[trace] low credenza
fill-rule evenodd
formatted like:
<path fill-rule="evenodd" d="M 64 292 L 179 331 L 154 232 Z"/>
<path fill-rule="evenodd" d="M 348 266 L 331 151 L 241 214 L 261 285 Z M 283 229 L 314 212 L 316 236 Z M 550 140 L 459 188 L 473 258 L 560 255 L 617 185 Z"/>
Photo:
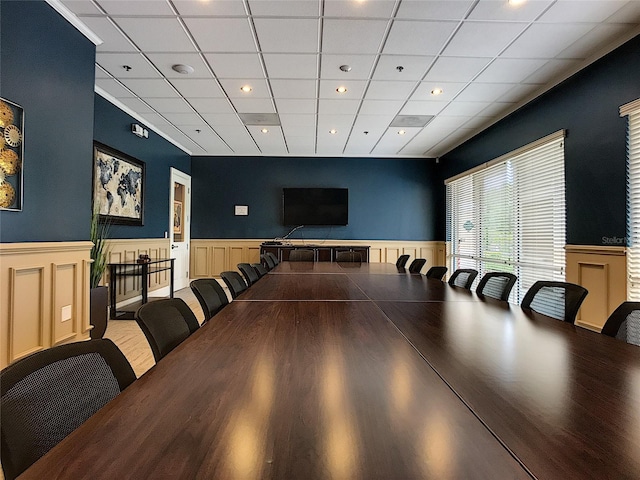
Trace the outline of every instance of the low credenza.
<path fill-rule="evenodd" d="M 334 262 L 336 258 L 337 253 L 345 251 L 350 252 L 357 252 L 361 254 L 362 262 L 369 262 L 369 246 L 321 245 L 276 245 L 262 244 L 260 253 L 263 254 L 267 252 L 273 253 L 281 261 L 288 261 L 290 252 L 297 249 L 314 250 L 314 258 L 316 262 Z"/>

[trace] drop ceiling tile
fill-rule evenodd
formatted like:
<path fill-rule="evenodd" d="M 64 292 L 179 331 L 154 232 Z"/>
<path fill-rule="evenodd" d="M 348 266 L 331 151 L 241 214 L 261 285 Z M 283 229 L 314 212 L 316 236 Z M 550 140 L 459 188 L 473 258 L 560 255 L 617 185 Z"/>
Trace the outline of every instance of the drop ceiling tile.
<path fill-rule="evenodd" d="M 522 81 L 544 65 L 547 61 L 539 59 L 520 59 L 496 58 L 476 79 L 476 81 L 485 82 L 502 82 L 517 83 Z"/>
<path fill-rule="evenodd" d="M 409 56 L 387 55 L 381 55 L 376 66 L 372 79 L 377 80 L 416 81 L 421 80 L 430 64 L 432 63 L 435 57 L 431 56 Z"/>
<path fill-rule="evenodd" d="M 316 126 L 316 115 L 306 114 L 281 114 L 279 115 L 282 127 L 284 128 L 300 126 Z"/>
<path fill-rule="evenodd" d="M 640 2 L 636 1 L 628 1 L 625 5 L 606 20 L 607 23 L 628 23 L 637 24 L 640 17 Z"/>
<path fill-rule="evenodd" d="M 305 156 L 313 156 L 315 153 L 315 138 L 310 139 L 306 137 L 299 138 L 297 137 L 286 137 L 288 150 L 290 155 Z"/>
<path fill-rule="evenodd" d="M 393 12 L 395 1 L 391 0 L 362 1 L 344 0 L 332 0 L 325 3 L 324 14 L 325 17 L 331 17 L 344 18 L 348 17 L 361 18 L 390 18 Z"/>
<path fill-rule="evenodd" d="M 129 98 L 137 96 L 133 93 L 132 93 L 122 86 L 120 83 L 113 79 L 108 78 L 106 79 L 95 79 L 95 85 L 101 88 L 107 93 L 112 96 L 116 98 Z"/>
<path fill-rule="evenodd" d="M 603 21 L 615 13 L 627 3 L 627 1 L 610 0 L 604 1 L 582 0 L 561 0 L 554 3 L 542 16 L 539 21 L 565 24 L 573 22 L 590 22 L 594 23 Z"/>
<path fill-rule="evenodd" d="M 467 83 L 459 82 L 454 83 L 452 82 L 444 82 L 426 81 L 421 83 L 411 97 L 410 100 L 415 101 L 419 100 L 433 102 L 448 102 L 454 98 L 466 87 Z M 442 89 L 442 93 L 438 95 L 434 95 L 430 92 L 437 88 Z"/>
<path fill-rule="evenodd" d="M 262 152 L 271 155 L 286 155 L 287 151 L 281 129 L 278 127 L 268 127 L 268 134 L 261 133 L 261 127 L 249 126 L 248 128 L 253 138 Z"/>
<path fill-rule="evenodd" d="M 239 139 L 244 137 L 246 141 L 247 140 L 251 141 L 250 137 L 245 126 L 241 124 L 236 125 L 218 125 L 214 126 L 214 130 L 223 138 L 232 137 Z"/>
<path fill-rule="evenodd" d="M 424 81 L 447 82 L 468 82 L 480 72 L 491 60 L 490 58 L 456 57 L 440 57 L 429 72 L 425 77 Z"/>
<path fill-rule="evenodd" d="M 63 0 L 62 3 L 77 16 L 88 15 L 97 15 L 102 13 L 93 2 L 88 2 L 85 0 Z"/>
<path fill-rule="evenodd" d="M 473 129 L 475 130 L 487 128 L 495 119 L 495 117 L 487 116 L 475 116 L 477 117 L 472 117 L 466 122 L 462 126 L 462 128 Z"/>
<path fill-rule="evenodd" d="M 234 106 L 239 113 L 275 113 L 275 109 L 271 100 L 272 99 L 256 98 L 255 99 L 249 98 L 233 98 L 232 102 Z"/>
<path fill-rule="evenodd" d="M 242 78 L 226 78 L 219 80 L 223 88 L 231 99 L 240 98 L 244 98 L 248 99 L 255 98 L 270 98 L 271 95 L 266 80 L 259 78 L 250 79 Z M 242 86 L 250 85 L 252 90 L 247 93 L 241 90 Z"/>
<path fill-rule="evenodd" d="M 285 127 L 282 127 L 286 138 L 292 137 L 296 137 L 301 138 L 305 137 L 309 139 L 315 139 L 315 135 L 316 131 L 315 126 L 289 126 Z"/>
<path fill-rule="evenodd" d="M 194 15 L 217 16 L 244 16 L 245 14 L 243 3 L 236 0 L 217 0 L 213 2 L 198 0 L 173 0 L 173 2 L 178 11 L 182 15 Z"/>
<path fill-rule="evenodd" d="M 82 17 L 82 21 L 89 27 L 91 31 L 98 35 L 103 42 L 101 45 L 96 46 L 96 52 L 137 52 L 136 48 L 131 43 L 107 18 L 101 17 Z"/>
<path fill-rule="evenodd" d="M 171 82 L 180 93 L 186 98 L 219 98 L 224 97 L 224 94 L 214 79 L 171 79 Z"/>
<path fill-rule="evenodd" d="M 381 20 L 362 20 L 340 19 L 325 19 L 323 30 L 323 44 L 322 42 L 323 53 L 348 54 L 373 54 L 378 53 L 388 22 Z"/>
<path fill-rule="evenodd" d="M 95 67 L 95 77 L 96 79 L 100 79 L 111 78 L 111 75 L 97 65 Z"/>
<path fill-rule="evenodd" d="M 189 126 L 198 126 L 202 127 L 204 124 L 203 120 L 197 115 L 194 113 L 165 113 L 164 115 L 166 119 L 178 127 Z"/>
<path fill-rule="evenodd" d="M 445 101 L 414 101 L 412 100 L 407 102 L 400 112 L 401 115 L 438 115 L 449 103 Z"/>
<path fill-rule="evenodd" d="M 556 56 L 563 50 L 565 45 L 573 43 L 593 28 L 593 25 L 585 24 L 533 24 L 500 56 L 508 58 L 552 58 Z"/>
<path fill-rule="evenodd" d="M 474 82 L 466 87 L 456 98 L 455 101 L 463 101 L 476 102 L 480 101 L 487 102 L 492 102 L 500 99 L 515 86 L 514 84 L 500 83 L 484 83 Z"/>
<path fill-rule="evenodd" d="M 172 125 L 161 115 L 154 113 L 146 113 L 142 115 L 145 121 L 143 123 L 150 128 L 161 131 L 163 133 L 167 134 L 169 130 L 173 129 Z"/>
<path fill-rule="evenodd" d="M 601 46 L 610 44 L 611 40 L 622 36 L 628 29 L 628 25 L 612 24 L 606 24 L 597 26 L 561 52 L 559 53 L 558 57 L 563 58 L 578 58 L 585 59 L 589 57 L 600 50 Z"/>
<path fill-rule="evenodd" d="M 352 80 L 320 80 L 320 98 L 335 99 L 344 99 L 348 100 L 359 99 L 362 97 L 366 85 L 366 81 Z M 337 87 L 343 87 L 347 88 L 347 91 L 343 93 L 337 93 Z"/>
<path fill-rule="evenodd" d="M 149 98 L 146 100 L 148 104 L 156 110 L 163 113 L 193 113 L 193 109 L 185 101 L 185 100 L 179 97 L 175 97 L 173 98 Z"/>
<path fill-rule="evenodd" d="M 254 23 L 260 46 L 261 52 L 280 53 L 312 53 L 317 51 L 318 45 L 318 30 L 319 22 L 315 19 L 286 19 L 254 18 Z"/>
<path fill-rule="evenodd" d="M 388 54 L 421 55 L 434 55 L 438 54 L 456 27 L 457 22 L 428 22 L 396 20 L 393 25 L 386 43 L 384 47 L 383 53 Z"/>
<path fill-rule="evenodd" d="M 255 52 L 256 48 L 249 22 L 246 18 L 190 18 L 188 17 L 183 19 L 199 47 L 204 52 Z"/>
<path fill-rule="evenodd" d="M 319 102 L 318 112 L 320 115 L 329 114 L 337 114 L 341 115 L 354 114 L 356 113 L 360 104 L 360 100 L 336 99 L 321 99 Z"/>
<path fill-rule="evenodd" d="M 440 112 L 440 116 L 472 116 L 476 115 L 489 106 L 491 104 L 488 102 L 471 102 L 455 101 L 451 103 Z"/>
<path fill-rule="evenodd" d="M 329 140 L 318 141 L 318 143 L 316 151 L 318 156 L 333 157 L 342 157 L 344 149 L 345 139 L 341 138 L 332 138 L 330 142 Z"/>
<path fill-rule="evenodd" d="M 348 80 L 368 80 L 376 55 L 329 54 L 321 54 L 321 79 Z M 339 69 L 343 65 L 348 65 L 352 69 L 348 72 L 344 72 Z"/>
<path fill-rule="evenodd" d="M 416 0 L 403 0 L 401 4 L 396 17 L 400 19 L 423 20 L 451 20 L 456 21 L 464 18 L 464 17 L 474 2 L 474 0 L 459 0 L 455 1 L 447 0 L 438 1 Z"/>
<path fill-rule="evenodd" d="M 307 16 L 314 17 L 319 17 L 320 5 L 318 0 L 298 0 L 294 1 L 288 0 L 271 0 L 267 1 L 261 0 L 250 0 L 249 5 L 252 16 L 303 17 Z"/>
<path fill-rule="evenodd" d="M 351 128 L 355 117 L 354 115 L 318 115 L 318 136 L 322 135 L 328 137 L 330 129 L 335 129 L 339 131 L 330 137 L 346 135 Z"/>
<path fill-rule="evenodd" d="M 244 128 L 242 123 L 236 114 L 209 114 L 205 113 L 201 116 L 212 126 L 216 129 L 223 126 L 229 126 L 240 127 Z"/>
<path fill-rule="evenodd" d="M 483 0 L 475 5 L 468 18 L 474 20 L 507 21 L 525 21 L 527 22 L 535 20 L 546 8 L 554 2 L 551 0 L 541 0 L 531 1 L 515 6 L 503 0 Z"/>
<path fill-rule="evenodd" d="M 286 98 L 309 99 L 316 99 L 316 80 L 270 80 L 270 84 L 275 98 Z"/>
<path fill-rule="evenodd" d="M 148 15 L 151 11 L 155 15 L 174 15 L 166 0 L 123 1 L 119 0 L 100 0 L 99 3 L 102 8 L 110 15 L 118 15 L 135 16 Z"/>
<path fill-rule="evenodd" d="M 486 57 L 493 57 L 497 55 L 506 47 L 522 32 L 527 28 L 528 23 L 520 23 L 464 22 L 445 49 L 442 55 L 451 56 L 464 56 L 471 57 L 475 56 Z"/>
<path fill-rule="evenodd" d="M 125 30 L 136 45 L 142 50 L 146 52 L 193 52 L 194 48 L 192 44 L 176 18 L 159 18 L 123 17 L 114 20 L 119 26 Z"/>
<path fill-rule="evenodd" d="M 316 99 L 288 99 L 278 98 L 276 101 L 276 105 L 279 114 L 316 114 Z"/>
<path fill-rule="evenodd" d="M 387 118 L 388 121 L 380 121 L 379 117 L 368 115 L 362 115 L 357 118 L 352 131 L 350 141 L 359 142 L 365 144 L 370 144 L 371 148 L 387 130 L 390 122 L 390 117 Z"/>
<path fill-rule="evenodd" d="M 318 54 L 276 54 L 264 53 L 263 57 L 268 76 L 270 79 L 315 79 L 318 75 L 317 70 Z"/>
<path fill-rule="evenodd" d="M 504 93 L 499 99 L 499 101 L 504 102 L 519 103 L 525 99 L 529 100 L 533 99 L 533 94 L 540 91 L 540 85 L 530 84 L 518 84 L 514 85 L 512 89 Z"/>
<path fill-rule="evenodd" d="M 261 153 L 255 144 L 252 139 L 248 140 L 241 139 L 229 138 L 230 139 L 225 139 L 230 145 L 233 149 L 234 155 L 258 155 Z"/>
<path fill-rule="evenodd" d="M 382 137 L 374 149 L 372 153 L 379 155 L 394 155 L 406 145 L 422 128 L 405 128 L 401 130 L 405 132 L 403 135 L 398 134 L 399 128 L 389 128 Z"/>
<path fill-rule="evenodd" d="M 395 116 L 404 104 L 404 100 L 364 100 L 360 109 L 359 115 L 373 115 L 390 114 Z"/>
<path fill-rule="evenodd" d="M 203 61 L 199 55 L 195 53 L 151 53 L 147 56 L 166 78 L 179 78 L 183 79 L 190 78 L 211 78 L 211 74 Z M 187 75 L 178 73 L 172 69 L 172 66 L 177 64 L 185 64 L 194 68 L 194 72 Z"/>
<path fill-rule="evenodd" d="M 517 104 L 513 102 L 504 102 L 495 102 L 491 103 L 484 109 L 477 113 L 480 116 L 488 116 L 492 117 L 505 116 L 506 112 L 512 110 Z"/>
<path fill-rule="evenodd" d="M 576 69 L 582 62 L 579 60 L 554 60 L 556 59 L 548 61 L 531 75 L 524 80 L 524 83 L 531 84 L 545 84 L 551 82 L 555 79 L 563 77 L 565 73 Z"/>
<path fill-rule="evenodd" d="M 407 99 L 416 85 L 416 82 L 383 81 L 371 81 L 366 94 L 366 100 L 403 100 Z"/>
<path fill-rule="evenodd" d="M 108 53 L 96 52 L 96 63 L 115 77 L 120 78 L 161 78 L 157 71 L 152 67 L 142 54 L 136 53 Z M 132 68 L 129 71 L 123 67 L 126 65 Z"/>
<path fill-rule="evenodd" d="M 148 113 L 154 112 L 154 110 L 147 104 L 136 97 L 130 98 L 125 98 L 121 97 L 117 99 L 126 107 L 137 113 L 142 115 Z"/>

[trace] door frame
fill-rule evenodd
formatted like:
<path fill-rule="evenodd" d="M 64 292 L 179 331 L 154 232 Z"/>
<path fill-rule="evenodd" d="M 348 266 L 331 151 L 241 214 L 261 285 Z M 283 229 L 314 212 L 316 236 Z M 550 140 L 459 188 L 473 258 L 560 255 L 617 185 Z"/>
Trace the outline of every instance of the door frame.
<path fill-rule="evenodd" d="M 176 182 L 187 186 L 182 207 L 184 220 L 183 225 L 183 242 L 187 242 L 186 271 L 186 276 L 189 280 L 190 260 L 190 252 L 189 245 L 190 241 L 191 203 L 191 176 L 173 167 L 170 167 L 170 186 L 169 217 L 169 226 L 168 235 L 170 246 L 170 257 L 172 257 L 171 253 L 174 242 L 173 224 L 174 218 L 174 203 L 175 197 L 174 186 Z M 177 278 L 178 272 L 174 270 L 174 279 Z M 187 284 L 188 287 L 188 279 Z"/>

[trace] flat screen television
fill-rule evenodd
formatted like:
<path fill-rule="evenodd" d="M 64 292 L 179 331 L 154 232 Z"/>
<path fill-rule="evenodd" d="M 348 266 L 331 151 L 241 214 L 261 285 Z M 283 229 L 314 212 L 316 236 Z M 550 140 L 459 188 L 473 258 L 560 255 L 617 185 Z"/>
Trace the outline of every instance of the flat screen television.
<path fill-rule="evenodd" d="M 348 224 L 348 188 L 283 188 L 283 224 L 287 226 L 296 226 L 300 225 L 311 226 L 331 226 Z"/>

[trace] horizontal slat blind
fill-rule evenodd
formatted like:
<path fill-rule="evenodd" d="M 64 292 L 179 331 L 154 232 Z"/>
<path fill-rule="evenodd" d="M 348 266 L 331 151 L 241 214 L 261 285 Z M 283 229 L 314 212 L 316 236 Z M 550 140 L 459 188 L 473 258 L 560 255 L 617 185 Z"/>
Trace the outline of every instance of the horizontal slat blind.
<path fill-rule="evenodd" d="M 460 268 L 475 268 L 480 272 L 477 281 L 486 273 L 493 271 L 506 271 L 518 275 L 518 281 L 509 300 L 519 303 L 530 286 L 537 280 L 564 280 L 565 256 L 564 250 L 566 233 L 564 164 L 564 137 L 560 135 L 532 148 L 519 149 L 515 155 L 501 157 L 502 161 L 453 180 L 447 183 L 447 197 L 448 239 L 451 243 L 451 271 Z"/>
<path fill-rule="evenodd" d="M 627 158 L 627 237 L 627 273 L 628 277 L 627 298 L 633 301 L 640 301 L 640 105 L 638 108 L 628 113 Z"/>

